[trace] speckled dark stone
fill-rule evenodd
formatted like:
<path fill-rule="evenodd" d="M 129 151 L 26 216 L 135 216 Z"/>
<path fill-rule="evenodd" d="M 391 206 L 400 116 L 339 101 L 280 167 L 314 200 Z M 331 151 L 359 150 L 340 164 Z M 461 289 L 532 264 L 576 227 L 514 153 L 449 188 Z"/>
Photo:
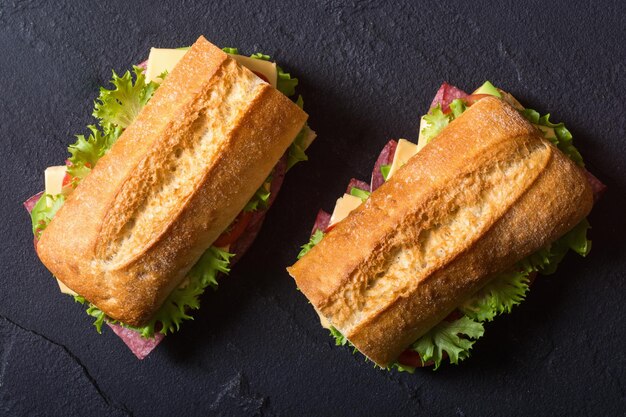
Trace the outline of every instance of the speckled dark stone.
<path fill-rule="evenodd" d="M 624 1 L 511 2 L 407 2 L 391 6 L 376 1 L 352 3 L 293 1 L 258 7 L 259 2 L 117 1 L 82 2 L 4 1 L 0 1 L 0 238 L 0 415 L 156 416 L 161 415 L 391 415 L 506 416 L 544 415 L 617 416 L 626 413 L 625 299 L 626 173 L 625 144 L 626 9 Z M 367 179 L 378 152 L 389 138 L 417 138 L 418 121 L 442 80 L 470 90 L 487 78 L 516 95 L 524 103 L 567 123 L 591 170 L 610 187 L 592 214 L 594 249 L 586 260 L 569 255 L 556 275 L 536 281 L 528 300 L 511 314 L 487 325 L 487 334 L 476 346 L 471 358 L 461 366 L 445 366 L 436 373 L 426 369 L 413 375 L 382 372 L 345 348 L 336 348 L 283 268 L 293 261 L 320 206 L 329 210 L 351 176 Z M 188 45 L 201 33 L 218 45 L 268 53 L 299 77 L 311 125 L 320 135 L 310 151 L 310 161 L 291 171 L 254 247 L 222 282 L 218 292 L 207 294 L 198 315 L 141 363 L 108 328 L 99 336 L 80 306 L 64 295 L 34 254 L 28 218 L 20 203 L 43 187 L 43 168 L 62 162 L 74 134 L 84 133 L 98 87 L 109 79 L 111 68 L 121 71 L 144 59 L 150 46 L 170 47 Z"/>

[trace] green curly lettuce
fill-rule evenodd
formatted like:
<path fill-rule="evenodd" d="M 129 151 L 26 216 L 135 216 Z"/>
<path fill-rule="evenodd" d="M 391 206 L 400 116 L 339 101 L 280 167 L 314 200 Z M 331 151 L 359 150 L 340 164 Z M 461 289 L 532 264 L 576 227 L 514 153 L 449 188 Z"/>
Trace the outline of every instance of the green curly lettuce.
<path fill-rule="evenodd" d="M 291 76 L 290 73 L 285 72 L 281 67 L 277 65 L 277 89 L 285 95 L 287 96 L 291 96 L 295 94 L 295 90 L 298 84 L 298 79 Z M 260 53 L 256 53 L 250 56 L 251 58 L 264 60 L 268 61 L 272 58 L 268 55 Z"/>
<path fill-rule="evenodd" d="M 255 53 L 251 55 L 250 54 L 250 58 L 262 60 L 266 61 L 270 61 L 271 58 L 270 55 L 265 54 L 261 53 Z"/>
<path fill-rule="evenodd" d="M 520 304 L 524 299 L 529 288 L 529 272 L 525 270 L 521 271 L 514 270 L 499 274 L 473 296 L 463 304 L 459 308 L 466 316 L 479 322 L 492 321 L 497 315 L 510 312 L 514 306 Z"/>
<path fill-rule="evenodd" d="M 423 363 L 433 361 L 435 371 L 440 366 L 445 354 L 450 358 L 450 362 L 455 364 L 469 357 L 472 346 L 484 333 L 484 323 L 492 320 L 498 315 L 511 312 L 512 308 L 524 300 L 529 290 L 530 276 L 534 272 L 546 275 L 554 273 L 567 252 L 571 250 L 585 257 L 591 249 L 591 242 L 587 237 L 587 232 L 590 227 L 588 221 L 584 219 L 559 239 L 518 262 L 513 269 L 496 275 L 490 282 L 459 307 L 462 317 L 452 322 L 443 321 L 417 340 L 410 348 L 420 354 Z M 549 121 L 549 115 L 542 116 L 532 109 L 525 109 L 520 113 L 544 132 L 544 136 L 580 166 L 584 166 L 581 155 L 572 143 L 572 136 L 562 123 L 556 124 Z M 429 142 L 447 125 L 467 109 L 463 99 L 456 99 L 450 104 L 451 112 L 448 116 L 442 112 L 440 106 L 433 108 L 424 118 L 427 124 L 420 133 Z M 351 344 L 338 330 L 331 328 L 331 333 L 337 345 Z M 413 373 L 415 368 L 394 361 L 388 368 Z M 381 167 L 381 171 L 386 179 L 386 174 Z"/>
<path fill-rule="evenodd" d="M 96 328 L 97 332 L 101 334 L 102 330 L 102 327 L 105 322 L 107 318 L 106 314 L 94 305 L 88 302 L 88 307 L 85 312 L 96 319 L 93 324 Z M 83 297 L 77 296 L 81 298 Z M 76 300 L 76 295 L 75 298 Z"/>
<path fill-rule="evenodd" d="M 270 175 L 263 184 L 259 187 L 255 193 L 245 206 L 243 210 L 245 212 L 250 212 L 258 210 L 262 210 L 268 208 L 271 193 L 270 188 L 272 180 L 272 175 Z"/>
<path fill-rule="evenodd" d="M 306 123 L 303 128 L 298 134 L 290 146 L 288 150 L 287 161 L 287 170 L 291 169 L 297 162 L 307 161 L 308 157 L 305 152 L 306 148 L 306 141 L 309 133 L 309 129 Z"/>
<path fill-rule="evenodd" d="M 390 364 L 387 370 L 391 370 L 394 369 L 400 372 L 406 372 L 412 374 L 414 373 L 416 368 L 411 366 L 402 364 L 398 362 L 393 362 L 395 363 Z"/>
<path fill-rule="evenodd" d="M 152 82 L 146 83 L 144 71 L 141 67 L 133 66 L 131 76 L 131 71 L 127 71 L 120 77 L 113 70 L 111 83 L 114 88 L 109 90 L 103 87 L 100 88 L 99 96 L 95 101 L 93 116 L 98 119 L 101 126 L 105 132 L 112 128 L 117 128 L 126 129 L 134 120 L 145 105 L 150 99 L 158 87 L 158 83 Z"/>
<path fill-rule="evenodd" d="M 71 176 L 79 180 L 85 177 L 103 155 L 107 153 L 126 127 L 133 121 L 158 88 L 159 84 L 152 82 L 146 84 L 143 69 L 134 65 L 132 73 L 127 71 L 120 77 L 114 71 L 110 83 L 114 86 L 110 90 L 103 87 L 100 88 L 99 97 L 95 100 L 92 114 L 98 121 L 98 125 L 88 125 L 90 133 L 87 137 L 83 135 L 77 135 L 77 141 L 68 147 L 70 154 L 68 172 Z"/>
<path fill-rule="evenodd" d="M 569 130 L 565 127 L 564 123 L 552 123 L 549 119 L 551 114 L 546 114 L 542 116 L 535 110 L 526 108 L 522 112 L 523 116 L 532 123 L 536 125 L 544 132 L 544 136 L 560 149 L 561 151 L 577 164 L 582 167 L 584 167 L 584 162 L 582 156 L 573 144 L 573 138 Z"/>
<path fill-rule="evenodd" d="M 63 204 L 65 200 L 65 196 L 62 193 L 55 196 L 44 193 L 39 199 L 31 211 L 31 218 L 33 234 L 38 239 L 43 231 Z"/>
<path fill-rule="evenodd" d="M 310 129 L 306 123 L 300 131 L 288 149 L 287 162 L 287 170 L 291 169 L 297 162 L 307 161 L 308 157 L 305 152 L 310 144 Z M 304 102 L 302 96 L 299 96 L 295 103 L 303 110 Z"/>
<path fill-rule="evenodd" d="M 556 270 L 558 265 L 565 256 L 569 250 L 572 250 L 581 256 L 586 257 L 591 250 L 592 242 L 587 237 L 587 233 L 590 228 L 590 225 L 587 219 L 583 219 L 581 222 L 560 238 L 554 242 L 531 255 L 520 262 L 523 268 L 527 269 L 531 269 L 545 275 L 553 274 Z"/>
<path fill-rule="evenodd" d="M 146 326 L 134 329 L 144 337 L 151 337 L 154 333 L 156 324 L 161 323 L 160 332 L 165 335 L 179 330 L 182 321 L 194 319 L 186 313 L 190 310 L 195 310 L 199 308 L 200 304 L 199 296 L 204 293 L 206 287 L 217 288 L 217 275 L 220 273 L 229 274 L 230 259 L 235 255 L 219 248 L 210 247 L 192 268 L 187 276 L 188 283 L 174 290 L 168 297 L 165 302 Z"/>
<path fill-rule="evenodd" d="M 76 182 L 82 180 L 108 151 L 126 128 L 130 125 L 158 88 L 160 84 L 154 82 L 146 83 L 144 69 L 134 66 L 132 71 L 127 71 L 121 76 L 113 72 L 111 89 L 100 88 L 99 95 L 94 104 L 93 116 L 97 119 L 97 124 L 88 126 L 89 135 L 77 135 L 77 141 L 67 148 L 70 153 L 68 168 L 68 172 Z M 208 249 L 190 271 L 187 280 L 187 284 L 174 290 L 148 324 L 142 327 L 133 327 L 119 323 L 138 332 L 144 337 L 153 337 L 156 330 L 165 334 L 177 331 L 183 321 L 193 319 L 187 312 L 199 308 L 199 297 L 207 287 L 217 287 L 217 273 L 228 273 L 230 260 L 233 255 L 220 249 L 213 247 Z M 32 213 L 33 231 L 37 238 L 65 200 L 63 196 L 48 196 L 44 195 L 35 206 Z M 289 168 L 299 161 L 308 159 L 304 153 L 309 127 L 305 125 L 290 149 Z M 81 296 L 75 296 L 76 301 L 87 306 L 86 313 L 95 318 L 94 325 L 99 333 L 105 322 L 117 322 Z M 270 195 L 265 183 L 246 205 L 245 210 L 252 211 L 267 207 Z M 298 81 L 278 67 L 278 89 L 286 95 L 293 95 Z M 256 54 L 251 57 L 258 59 L 270 59 L 268 55 Z M 238 53 L 237 48 L 223 48 L 228 53 Z M 300 96 L 296 103 L 302 107 L 303 102 Z M 47 207 L 46 200 L 54 201 L 51 207 Z M 164 79 L 168 74 L 164 72 L 159 78 Z"/>
<path fill-rule="evenodd" d="M 485 286 L 458 308 L 467 318 L 480 322 L 491 321 L 498 315 L 511 312 L 512 308 L 522 302 L 528 293 L 530 280 L 529 275 L 534 272 L 546 275 L 554 273 L 559 263 L 570 249 L 582 256 L 586 256 L 591 248 L 591 241 L 587 240 L 588 221 L 585 219 L 558 240 L 534 253 L 519 262 L 514 269 L 497 275 Z M 469 356 L 469 347 L 466 352 L 458 351 L 458 361 L 463 360 Z M 433 341 L 442 340 L 441 338 L 431 337 L 429 343 Z M 423 361 L 429 360 L 422 356 Z M 423 343 L 419 339 L 416 343 Z"/>
<path fill-rule="evenodd" d="M 349 195 L 350 194 L 351 195 L 359 198 L 364 202 L 370 197 L 371 193 L 371 192 L 363 190 L 359 188 L 355 187 L 351 187 Z"/>
<path fill-rule="evenodd" d="M 310 238 L 309 242 L 302 246 L 301 250 L 297 256 L 297 260 L 301 258 L 305 255 L 316 245 L 323 239 L 324 235 L 324 233 L 319 229 L 315 231 L 315 232 Z"/>
<path fill-rule="evenodd" d="M 449 115 L 443 113 L 442 109 L 440 104 L 428 111 L 428 114 L 424 115 L 423 118 L 426 124 L 420 132 L 420 136 L 427 144 L 440 133 L 450 122 L 455 116 L 451 114 Z"/>
<path fill-rule="evenodd" d="M 473 345 L 484 333 L 484 327 L 482 323 L 465 316 L 453 321 L 442 321 L 408 348 L 420 354 L 423 363 L 433 360 L 434 370 L 438 369 L 446 355 L 450 358 L 450 362 L 455 364 L 467 358 Z M 353 353 L 359 351 L 344 335 L 335 328 L 331 326 L 329 329 L 330 335 L 334 338 L 336 346 L 349 346 L 353 348 Z M 390 364 L 387 369 L 396 369 L 402 372 L 408 372 L 413 373 L 416 368 L 406 365 L 404 365 L 396 361 Z"/>
<path fill-rule="evenodd" d="M 447 355 L 451 363 L 455 364 L 467 358 L 472 347 L 476 340 L 484 335 L 484 328 L 483 324 L 468 317 L 464 316 L 452 322 L 444 321 L 440 323 L 419 339 L 410 348 L 419 353 L 423 362 L 433 361 L 434 365 L 434 370 L 438 369 L 442 361 L 444 351 Z"/>
<path fill-rule="evenodd" d="M 84 178 L 96 164 L 99 159 L 110 149 L 121 133 L 120 129 L 111 129 L 104 133 L 95 125 L 86 126 L 91 133 L 86 137 L 83 135 L 76 135 L 77 141 L 73 144 L 68 146 L 68 150 L 71 155 L 68 159 L 70 163 L 66 171 L 74 178 L 80 180 Z"/>
<path fill-rule="evenodd" d="M 380 171 L 382 175 L 384 180 L 386 181 L 389 175 L 391 169 L 391 165 L 390 164 L 388 165 L 381 165 L 380 167 Z"/>
<path fill-rule="evenodd" d="M 562 237 L 555 242 L 559 245 L 563 245 L 572 250 L 581 256 L 585 257 L 591 252 L 592 242 L 587 237 L 587 233 L 591 226 L 586 218 L 581 221 L 581 222 Z M 549 273 L 545 271 L 540 271 L 545 274 Z"/>
<path fill-rule="evenodd" d="M 550 245 L 532 254 L 518 263 L 514 269 L 497 275 L 485 286 L 458 308 L 467 318 L 479 322 L 491 321 L 498 315 L 511 312 L 512 308 L 524 300 L 529 290 L 530 274 L 536 272 L 545 275 L 555 272 L 559 263 L 570 249 L 585 257 L 591 248 L 591 244 L 586 235 L 590 225 L 585 219 L 563 236 Z M 430 346 L 429 343 L 435 343 L 434 350 L 439 349 L 436 341 L 445 340 L 440 337 L 431 336 L 427 342 L 419 340 L 415 343 L 424 346 Z M 467 345 L 468 349 L 464 351 L 458 351 L 458 361 L 468 358 L 471 345 Z M 430 360 L 421 355 L 423 361 Z M 435 356 L 435 369 L 438 367 Z M 429 332 L 438 331 L 437 327 Z"/>
<path fill-rule="evenodd" d="M 453 119 L 461 115 L 466 109 L 466 105 L 463 99 L 458 98 L 452 101 L 449 106 L 452 112 Z"/>
<path fill-rule="evenodd" d="M 136 327 L 125 324 L 112 319 L 94 305 L 86 301 L 84 297 L 78 295 L 74 297 L 76 301 L 87 306 L 86 313 L 97 319 L 93 323 L 100 334 L 104 322 L 116 323 L 136 331 L 144 338 L 152 338 L 157 331 L 165 335 L 178 331 L 182 322 L 186 320 L 193 320 L 192 316 L 187 313 L 191 310 L 197 310 L 200 306 L 200 297 L 208 287 L 217 288 L 217 274 L 222 273 L 226 274 L 230 271 L 229 267 L 230 259 L 235 255 L 216 247 L 211 247 L 205 252 L 197 263 L 192 268 L 186 278 L 186 283 L 175 289 L 167 298 L 161 307 L 146 325 L 141 327 Z"/>
<path fill-rule="evenodd" d="M 563 123 L 554 123 L 550 121 L 550 114 L 542 115 L 535 110 L 529 108 L 525 108 L 520 112 L 524 117 L 543 131 L 545 138 L 550 141 L 579 166 L 584 167 L 584 162 L 580 153 L 573 144 L 573 137 Z M 451 113 L 447 115 L 442 112 L 440 105 L 430 110 L 428 114 L 423 116 L 427 124 L 420 133 L 425 137 L 427 143 L 431 140 L 450 122 L 463 113 L 467 107 L 463 99 L 455 99 L 450 104 Z M 488 84 L 499 94 L 493 85 L 487 81 Z"/>
<path fill-rule="evenodd" d="M 277 66 L 278 77 L 277 78 L 277 89 L 284 94 L 288 96 L 295 94 L 295 89 L 298 84 L 298 78 L 291 77 L 290 73 L 285 72 L 280 66 Z"/>
<path fill-rule="evenodd" d="M 330 331 L 330 335 L 335 339 L 335 345 L 338 346 L 344 346 L 346 345 L 353 346 L 345 336 L 335 328 L 332 326 L 330 326 L 329 331 Z"/>

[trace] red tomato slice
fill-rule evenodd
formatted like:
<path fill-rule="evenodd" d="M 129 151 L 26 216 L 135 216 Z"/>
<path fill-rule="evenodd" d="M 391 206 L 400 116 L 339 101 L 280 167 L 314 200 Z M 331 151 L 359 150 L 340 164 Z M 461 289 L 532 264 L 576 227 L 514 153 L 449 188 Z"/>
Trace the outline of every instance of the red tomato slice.
<path fill-rule="evenodd" d="M 403 365 L 408 366 L 415 367 L 415 368 L 423 366 L 420 354 L 412 350 L 408 349 L 402 352 L 398 358 L 398 362 Z"/>
<path fill-rule="evenodd" d="M 62 187 L 65 187 L 71 184 L 72 182 L 73 177 L 66 173 L 63 179 L 62 183 Z"/>
<path fill-rule="evenodd" d="M 218 247 L 223 247 L 228 245 L 236 241 L 243 233 L 250 222 L 252 216 L 252 212 L 241 212 L 236 218 L 231 225 L 230 228 L 221 235 L 218 238 L 212 245 Z"/>
<path fill-rule="evenodd" d="M 463 312 L 462 314 L 459 310 L 455 310 L 449 314 L 444 320 L 450 322 L 456 321 L 462 317 L 463 317 Z"/>
<path fill-rule="evenodd" d="M 263 74 L 256 71 L 254 71 L 252 72 L 264 81 L 269 84 L 269 81 Z"/>
<path fill-rule="evenodd" d="M 464 98 L 464 100 L 467 106 L 470 106 L 479 100 L 483 98 L 489 97 L 493 97 L 492 95 L 488 94 L 473 94 Z"/>
<path fill-rule="evenodd" d="M 401 365 L 410 366 L 416 368 L 425 367 L 429 367 L 434 365 L 434 360 L 429 360 L 423 363 L 419 354 L 411 349 L 407 349 L 399 356 L 398 361 Z M 443 351 L 442 358 L 444 359 L 448 357 L 447 353 Z"/>

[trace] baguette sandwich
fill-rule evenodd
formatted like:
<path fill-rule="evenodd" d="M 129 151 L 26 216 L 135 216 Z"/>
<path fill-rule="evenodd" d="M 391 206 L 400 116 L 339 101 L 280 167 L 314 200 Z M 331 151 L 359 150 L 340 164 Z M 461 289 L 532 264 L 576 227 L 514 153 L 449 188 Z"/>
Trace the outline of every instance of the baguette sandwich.
<path fill-rule="evenodd" d="M 417 367 L 433 364 L 436 370 L 446 357 L 455 364 L 468 357 L 472 345 L 484 334 L 484 323 L 508 311 L 523 300 L 536 273 L 552 273 L 569 248 L 585 256 L 592 246 L 586 235 L 589 224 L 585 219 L 604 186 L 583 168 L 583 161 L 565 127 L 522 107 L 512 96 L 487 82 L 471 96 L 445 83 L 440 89 L 428 113 L 422 118 L 418 144 L 403 140 L 388 142 L 377 160 L 370 184 L 353 179 L 331 214 L 319 211 L 310 242 L 303 246 L 297 262 L 287 270 L 318 313 L 323 326 L 329 328 L 338 345 L 350 344 L 380 367 L 412 372 Z"/>
<path fill-rule="evenodd" d="M 101 89 L 93 114 L 98 120 L 89 137 L 79 136 L 77 142 L 69 147 L 71 155 L 66 165 L 46 169 L 46 191 L 24 203 L 31 212 L 36 251 L 41 260 L 57 279 L 61 290 L 87 306 L 87 313 L 95 318 L 98 332 L 106 322 L 141 360 L 162 340 L 165 334 L 178 330 L 182 321 L 190 318 L 190 310 L 199 308 L 199 297 L 207 287 L 217 287 L 217 274 L 228 272 L 231 265 L 248 247 L 258 232 L 266 212 L 276 196 L 286 171 L 295 163 L 306 158 L 304 151 L 315 135 L 307 126 L 301 98 L 294 102 L 286 96 L 293 95 L 296 81 L 261 54 L 243 58 L 233 49 L 221 50 L 201 36 L 190 49 L 152 49 L 148 61 L 133 68 L 134 82 L 130 71 L 120 77 L 113 73 L 114 90 Z"/>

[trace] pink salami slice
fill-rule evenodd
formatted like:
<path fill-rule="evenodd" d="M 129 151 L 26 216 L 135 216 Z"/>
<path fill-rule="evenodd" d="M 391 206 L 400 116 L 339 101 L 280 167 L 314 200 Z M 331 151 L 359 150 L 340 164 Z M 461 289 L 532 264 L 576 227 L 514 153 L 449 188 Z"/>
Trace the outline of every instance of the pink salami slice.
<path fill-rule="evenodd" d="M 268 207 L 264 210 L 255 212 L 252 219 L 243 235 L 233 244 L 231 251 L 237 254 L 233 259 L 231 264 L 242 256 L 251 245 L 261 229 L 267 210 L 274 202 L 283 183 L 286 171 L 286 163 L 287 157 L 285 154 L 279 161 L 274 169 L 272 182 L 270 188 L 271 193 L 268 203 Z M 157 332 L 153 338 L 145 338 L 139 333 L 131 329 L 126 328 L 117 324 L 106 323 L 113 331 L 128 347 L 138 359 L 143 360 L 164 339 L 165 335 Z M 42 191 L 28 198 L 23 204 L 29 214 L 44 192 Z"/>
<path fill-rule="evenodd" d="M 370 191 L 370 186 L 369 184 L 354 178 L 352 178 L 349 183 L 347 187 L 346 192 L 348 194 L 350 193 L 352 188 L 356 188 L 365 191 Z"/>
<path fill-rule="evenodd" d="M 279 160 L 274 168 L 273 173 L 272 181 L 270 186 L 270 190 L 271 194 L 268 202 L 268 206 L 266 210 L 272 205 L 276 198 L 282 186 L 285 177 L 287 166 L 287 154 L 286 152 L 280 160 Z"/>
<path fill-rule="evenodd" d="M 256 211 L 252 214 L 252 217 L 244 232 L 231 246 L 230 252 L 236 254 L 231 261 L 231 265 L 234 265 L 244 254 L 250 247 L 256 238 L 261 229 L 263 223 L 267 212 L 275 200 L 282 186 L 286 172 L 287 160 L 287 153 L 279 161 L 274 168 L 272 180 L 270 187 L 270 195 L 267 209 Z"/>
<path fill-rule="evenodd" d="M 141 68 L 145 70 L 147 70 L 148 61 L 146 58 L 146 60 L 136 65 L 136 66 Z"/>
<path fill-rule="evenodd" d="M 446 82 L 444 82 L 439 89 L 436 94 L 430 106 L 431 109 L 435 107 L 439 104 L 441 105 L 443 112 L 447 112 L 449 110 L 449 106 L 452 101 L 458 98 L 463 98 L 468 96 L 468 94 L 454 86 L 451 85 Z"/>
<path fill-rule="evenodd" d="M 331 217 L 331 214 L 324 211 L 324 210 L 320 209 L 317 214 L 315 222 L 312 229 L 311 234 L 312 235 L 318 230 L 325 232 L 327 229 L 329 225 Z"/>
<path fill-rule="evenodd" d="M 28 198 L 23 204 L 23 205 L 30 215 L 34 207 L 43 195 L 45 191 L 42 191 Z M 33 243 L 36 253 L 37 251 L 37 247 L 38 239 L 35 235 L 33 238 Z"/>
<path fill-rule="evenodd" d="M 385 181 L 380 169 L 384 165 L 390 165 L 393 161 L 394 156 L 397 145 L 397 142 L 394 140 L 390 140 L 384 147 L 375 163 L 374 168 L 371 179 L 371 191 L 375 190 L 382 185 Z"/>
<path fill-rule="evenodd" d="M 236 254 L 230 261 L 231 268 L 235 263 L 236 264 L 252 245 L 260 231 L 264 222 L 267 211 L 263 210 L 256 215 L 254 215 L 243 233 L 231 246 L 229 252 Z"/>
<path fill-rule="evenodd" d="M 145 339 L 136 331 L 126 328 L 116 324 L 107 323 L 117 336 L 120 337 L 138 359 L 142 360 L 162 341 L 165 336 L 160 333 L 155 334 L 155 337 L 151 339 Z M 23 204 L 29 215 L 35 205 L 44 193 L 43 191 L 42 191 L 27 199 Z M 37 241 L 35 239 L 34 243 L 36 248 Z"/>
<path fill-rule="evenodd" d="M 126 328 L 118 324 L 106 323 L 113 331 L 129 348 L 138 359 L 142 360 L 161 343 L 165 336 L 161 333 L 155 333 L 153 338 L 143 338 L 139 332 Z"/>
<path fill-rule="evenodd" d="M 37 203 L 41 197 L 44 193 L 43 191 L 42 191 L 28 198 L 23 204 L 23 205 L 28 212 L 30 214 Z"/>
<path fill-rule="evenodd" d="M 247 251 L 258 234 L 262 225 L 267 211 L 274 201 L 282 185 L 286 170 L 286 155 L 277 164 L 274 170 L 273 178 L 270 190 L 271 194 L 268 203 L 267 209 L 254 213 L 253 218 L 250 222 L 244 233 L 231 247 L 231 251 L 237 255 L 231 260 L 231 266 Z M 139 333 L 135 331 L 116 324 L 107 323 L 115 333 L 129 348 L 138 359 L 142 360 L 164 339 L 165 335 L 156 332 L 154 338 L 147 339 L 142 337 Z"/>
<path fill-rule="evenodd" d="M 599 200 L 606 190 L 607 186 L 600 181 L 600 180 L 587 170 L 585 170 L 586 177 L 592 187 L 594 199 L 594 203 Z"/>

